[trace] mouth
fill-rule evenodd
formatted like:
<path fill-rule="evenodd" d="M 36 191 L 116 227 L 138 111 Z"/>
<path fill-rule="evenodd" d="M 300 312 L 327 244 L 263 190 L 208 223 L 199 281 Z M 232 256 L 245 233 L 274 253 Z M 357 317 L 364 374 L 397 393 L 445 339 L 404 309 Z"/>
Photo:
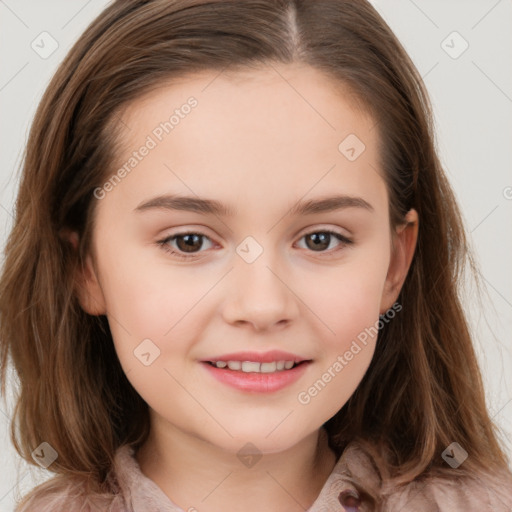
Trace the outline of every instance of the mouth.
<path fill-rule="evenodd" d="M 289 386 L 302 377 L 313 360 L 303 358 L 294 354 L 275 350 L 266 353 L 246 352 L 219 355 L 200 362 L 212 377 L 223 384 L 242 392 L 259 393 L 276 392 Z"/>
<path fill-rule="evenodd" d="M 215 361 L 203 361 L 207 364 L 216 368 L 229 370 L 244 373 L 261 373 L 266 374 L 287 371 L 309 362 L 308 360 L 304 360 L 297 362 L 290 360 L 283 360 L 267 362 L 230 360 L 217 360 Z"/>

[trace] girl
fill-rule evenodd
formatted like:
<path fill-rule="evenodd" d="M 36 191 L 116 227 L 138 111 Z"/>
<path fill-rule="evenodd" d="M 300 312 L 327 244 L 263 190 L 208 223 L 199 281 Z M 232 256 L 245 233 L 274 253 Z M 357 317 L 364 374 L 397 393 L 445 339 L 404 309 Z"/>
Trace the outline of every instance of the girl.
<path fill-rule="evenodd" d="M 60 67 L 41 102 L 31 130 L 16 207 L 15 223 L 7 244 L 0 293 L 2 391 L 10 358 L 22 383 L 12 426 L 12 439 L 20 455 L 58 474 L 25 496 L 17 511 L 286 511 L 509 511 L 512 507 L 512 478 L 485 404 L 481 378 L 458 294 L 459 277 L 468 254 L 459 211 L 434 149 L 431 110 L 422 81 L 402 47 L 371 5 L 361 0 L 216 0 L 119 0 L 112 3 L 84 33 Z"/>

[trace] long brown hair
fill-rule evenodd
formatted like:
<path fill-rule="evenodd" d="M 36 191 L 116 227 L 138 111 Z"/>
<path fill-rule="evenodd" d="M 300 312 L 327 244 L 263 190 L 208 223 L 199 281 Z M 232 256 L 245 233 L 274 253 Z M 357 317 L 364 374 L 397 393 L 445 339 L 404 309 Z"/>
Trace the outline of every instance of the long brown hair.
<path fill-rule="evenodd" d="M 417 249 L 399 298 L 403 311 L 381 329 L 373 361 L 353 396 L 325 425 L 331 446 L 338 455 L 349 442 L 359 438 L 386 452 L 390 472 L 400 483 L 409 481 L 429 471 L 442 471 L 441 453 L 454 439 L 471 454 L 463 466 L 467 471 L 507 468 L 507 460 L 497 441 L 497 431 L 487 412 L 482 382 L 458 289 L 464 267 L 474 270 L 457 205 L 436 153 L 431 106 L 420 76 L 396 37 L 371 5 L 364 0 L 117 0 L 94 20 L 63 61 L 44 94 L 29 134 L 15 212 L 15 221 L 6 246 L 0 293 L 0 355 L 3 394 L 9 358 L 20 377 L 20 389 L 11 426 L 11 438 L 20 456 L 32 463 L 31 452 L 45 440 L 59 453 L 50 469 L 62 476 L 87 477 L 95 489 L 103 489 L 117 448 L 126 442 L 137 448 L 146 440 L 149 430 L 148 407 L 126 378 L 116 355 L 106 317 L 88 315 L 80 308 L 75 291 L 76 271 L 89 249 L 95 200 L 92 192 L 113 174 L 118 135 L 117 114 L 136 98 L 174 77 L 203 70 L 246 69 L 269 63 L 303 63 L 320 70 L 348 88 L 375 120 L 380 139 L 381 169 L 389 191 L 390 225 L 397 226 L 411 207 L 417 210 L 420 219 Z M 71 230 L 79 233 L 79 248 L 76 252 L 63 235 Z"/>

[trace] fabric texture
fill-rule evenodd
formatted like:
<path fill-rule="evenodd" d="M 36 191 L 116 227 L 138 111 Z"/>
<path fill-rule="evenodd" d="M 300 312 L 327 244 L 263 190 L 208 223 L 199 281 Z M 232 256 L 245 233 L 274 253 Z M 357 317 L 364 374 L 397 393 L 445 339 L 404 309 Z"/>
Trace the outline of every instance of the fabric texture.
<path fill-rule="evenodd" d="M 317 498 L 306 512 L 485 512 L 512 512 L 512 476 L 506 473 L 499 475 L 486 475 L 482 473 L 469 477 L 456 479 L 436 478 L 420 481 L 416 481 L 399 488 L 391 488 L 376 466 L 371 456 L 358 444 L 352 443 L 343 452 Z M 126 445 L 119 448 L 115 457 L 115 466 L 111 477 L 116 493 L 97 497 L 88 496 L 84 482 L 67 483 L 60 493 L 48 495 L 39 494 L 16 512 L 93 512 L 97 511 L 118 512 L 201 512 L 193 507 L 181 508 L 164 493 L 157 484 L 143 474 L 134 455 L 134 449 Z"/>

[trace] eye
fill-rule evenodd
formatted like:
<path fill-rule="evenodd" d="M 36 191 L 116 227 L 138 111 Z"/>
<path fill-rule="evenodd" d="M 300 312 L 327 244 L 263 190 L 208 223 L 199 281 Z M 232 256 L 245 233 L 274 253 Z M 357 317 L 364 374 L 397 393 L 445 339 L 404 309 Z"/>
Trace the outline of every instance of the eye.
<path fill-rule="evenodd" d="M 198 232 L 186 232 L 174 234 L 156 243 L 165 251 L 173 256 L 186 260 L 197 258 L 197 254 L 204 248 L 204 240 L 208 240 L 211 248 L 213 244 L 208 236 Z M 310 249 L 314 252 L 333 252 L 339 250 L 345 246 L 353 244 L 353 241 L 341 234 L 332 230 L 319 230 L 303 235 L 300 240 L 304 239 L 306 242 L 306 249 Z M 332 243 L 337 241 L 339 247 L 333 250 Z"/>
<path fill-rule="evenodd" d="M 332 248 L 332 242 L 338 242 L 337 246 L 342 246 L 350 245 L 354 242 L 338 232 L 331 230 L 323 230 L 311 232 L 300 238 L 304 239 L 306 244 L 306 248 L 310 249 L 314 252 L 331 252 Z"/>
<path fill-rule="evenodd" d="M 157 242 L 165 251 L 179 258 L 186 259 L 194 258 L 196 253 L 202 249 L 204 244 L 202 240 L 206 239 L 212 241 L 206 235 L 194 232 L 187 232 L 185 233 L 180 233 L 167 237 L 162 240 Z M 172 244 L 176 242 L 176 249 Z"/>

